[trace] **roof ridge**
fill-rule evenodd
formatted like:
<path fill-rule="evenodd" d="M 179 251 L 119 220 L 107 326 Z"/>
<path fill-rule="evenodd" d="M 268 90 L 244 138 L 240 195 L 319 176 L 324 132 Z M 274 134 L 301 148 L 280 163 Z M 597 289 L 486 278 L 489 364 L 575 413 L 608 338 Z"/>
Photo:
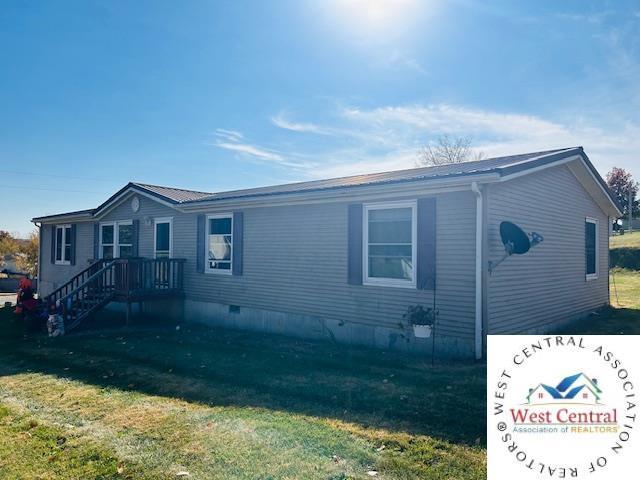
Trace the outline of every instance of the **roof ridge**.
<path fill-rule="evenodd" d="M 174 187 L 163 185 L 151 184 L 139 182 L 130 182 L 133 184 L 142 187 L 149 187 L 162 188 L 174 190 L 187 192 L 198 193 L 209 195 L 216 193 L 214 192 L 201 191 L 189 189 L 184 188 Z"/>
<path fill-rule="evenodd" d="M 529 162 L 560 153 L 564 153 L 568 152 L 572 150 L 582 150 L 582 147 L 578 146 L 576 147 L 564 148 L 538 152 L 532 152 L 527 154 L 513 155 L 513 157 L 529 155 L 536 155 L 536 156 L 521 160 L 510 164 L 509 166 L 514 166 L 519 165 L 526 162 Z M 494 157 L 496 158 L 486 160 L 493 160 L 506 157 Z"/>

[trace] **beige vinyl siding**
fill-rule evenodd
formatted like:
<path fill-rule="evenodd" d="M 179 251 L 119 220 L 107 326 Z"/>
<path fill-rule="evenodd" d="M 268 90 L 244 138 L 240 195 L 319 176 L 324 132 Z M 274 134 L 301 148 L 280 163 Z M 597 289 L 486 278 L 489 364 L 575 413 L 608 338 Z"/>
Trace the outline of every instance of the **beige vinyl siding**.
<path fill-rule="evenodd" d="M 488 192 L 488 218 L 489 261 L 498 259 L 504 251 L 499 234 L 499 223 L 504 220 L 512 221 L 528 232 L 535 231 L 544 236 L 544 241 L 525 255 L 510 257 L 495 270 L 488 280 L 488 330 L 492 334 L 547 331 L 564 322 L 605 305 L 608 301 L 608 218 L 566 166 L 559 166 L 502 183 L 491 185 Z M 585 217 L 597 218 L 598 222 L 598 258 L 599 276 L 597 280 L 585 281 Z"/>
<path fill-rule="evenodd" d="M 347 203 L 332 203 L 252 208 L 244 209 L 244 227 L 243 276 L 236 276 L 196 273 L 196 241 L 197 213 L 185 214 L 140 195 L 140 209 L 136 214 L 131 210 L 130 197 L 96 221 L 139 220 L 139 255 L 153 257 L 153 217 L 173 217 L 173 257 L 186 259 L 185 270 L 186 299 L 318 317 L 361 324 L 398 328 L 408 305 L 420 304 L 431 307 L 434 292 L 412 288 L 348 285 L 347 280 Z M 437 304 L 440 314 L 439 333 L 468 340 L 473 339 L 474 287 L 475 198 L 470 191 L 437 195 Z M 93 223 L 83 226 L 87 233 L 78 238 L 84 253 L 78 256 L 78 266 L 86 264 L 86 260 L 93 257 Z M 232 213 L 233 209 L 213 209 L 204 213 Z M 56 277 L 61 281 L 71 276 L 61 271 Z M 42 276 L 51 274 L 47 269 Z"/>
<path fill-rule="evenodd" d="M 43 296 L 53 291 L 89 265 L 89 261 L 93 256 L 93 230 L 92 223 L 81 222 L 76 224 L 76 260 L 75 265 L 56 265 L 51 262 L 51 257 L 52 225 L 60 225 L 73 224 L 68 222 L 60 222 L 56 224 L 44 224 L 40 230 L 41 234 L 41 249 L 42 255 L 40 269 L 40 277 L 38 285 L 39 294 Z"/>
<path fill-rule="evenodd" d="M 347 203 L 328 203 L 320 204 L 244 209 L 244 271 L 242 277 L 196 273 L 196 214 L 180 215 L 175 218 L 174 256 L 187 258 L 185 277 L 188 299 L 249 307 L 378 326 L 398 327 L 408 306 L 414 304 L 433 305 L 432 291 L 402 288 L 347 285 Z M 473 274 L 474 200 L 470 192 L 439 195 L 437 205 L 437 233 L 438 305 L 442 327 L 440 332 L 448 335 L 470 338 L 472 333 L 474 278 Z"/>
<path fill-rule="evenodd" d="M 154 258 L 154 218 L 169 217 L 175 217 L 180 213 L 173 208 L 160 203 L 145 196 L 134 194 L 130 194 L 125 198 L 114 208 L 101 217 L 95 220 L 100 223 L 117 221 L 134 220 L 139 220 L 138 245 L 138 256 L 149 258 Z M 138 197 L 140 206 L 137 212 L 133 212 L 131 205 L 131 201 L 134 196 Z"/>

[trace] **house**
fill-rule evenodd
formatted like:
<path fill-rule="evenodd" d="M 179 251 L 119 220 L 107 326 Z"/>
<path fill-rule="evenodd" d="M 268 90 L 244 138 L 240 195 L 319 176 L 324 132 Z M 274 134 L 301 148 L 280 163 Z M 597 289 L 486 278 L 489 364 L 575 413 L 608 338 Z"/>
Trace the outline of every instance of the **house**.
<path fill-rule="evenodd" d="M 527 403 L 532 405 L 541 404 L 547 404 L 553 402 L 553 401 L 562 399 L 562 395 L 553 387 L 547 386 L 549 385 L 540 384 L 532 390 L 531 388 L 527 397 Z"/>
<path fill-rule="evenodd" d="M 433 341 L 438 355 L 483 357 L 485 334 L 541 333 L 580 318 L 608 303 L 608 244 L 610 219 L 620 215 L 619 207 L 581 147 L 576 147 L 447 165 L 217 193 L 199 192 L 130 182 L 96 209 L 33 218 L 41 230 L 40 295 L 63 300 L 78 319 L 114 300 L 136 302 L 149 311 L 182 312 L 187 321 L 277 333 L 421 353 L 430 352 Z M 498 226 L 507 220 L 545 237 L 543 242 L 524 255 L 513 255 L 489 273 L 489 264 L 505 253 Z M 433 338 L 415 338 L 402 317 L 409 305 L 435 306 L 439 314 Z"/>
<path fill-rule="evenodd" d="M 556 387 L 557 391 L 564 394 L 564 399 L 571 400 L 575 403 L 598 404 L 602 390 L 599 388 L 597 380 L 589 377 L 583 373 L 579 373 L 565 378 Z"/>
<path fill-rule="evenodd" d="M 527 403 L 532 405 L 539 404 L 545 404 L 553 402 L 560 403 L 574 403 L 595 404 L 599 404 L 601 390 L 598 386 L 596 380 L 590 378 L 583 373 L 579 373 L 563 378 L 555 388 L 545 384 L 540 384 L 533 389 L 530 389 L 527 398 Z"/>
<path fill-rule="evenodd" d="M 581 385 L 574 388 L 566 394 L 564 398 L 568 400 L 571 400 L 575 403 L 594 404 L 598 404 L 600 398 L 598 394 L 588 385 Z"/>
<path fill-rule="evenodd" d="M 589 377 L 583 373 L 579 373 L 567 377 L 562 380 L 556 387 L 557 390 L 562 393 L 569 391 L 570 387 L 578 388 L 574 386 L 576 383 L 588 386 L 588 387 L 596 392 L 601 393 L 601 391 L 597 384 L 597 380 Z"/>

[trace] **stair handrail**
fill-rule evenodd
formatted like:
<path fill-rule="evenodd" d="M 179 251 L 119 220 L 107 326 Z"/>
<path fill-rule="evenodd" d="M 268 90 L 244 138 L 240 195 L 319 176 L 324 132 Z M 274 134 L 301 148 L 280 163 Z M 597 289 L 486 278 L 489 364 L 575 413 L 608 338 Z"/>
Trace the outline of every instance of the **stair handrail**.
<path fill-rule="evenodd" d="M 76 293 L 80 291 L 85 288 L 88 283 L 99 276 L 113 266 L 117 261 L 116 259 L 105 263 L 105 265 L 96 272 L 89 277 L 80 285 L 70 292 L 60 298 L 60 302 L 63 307 L 67 307 L 64 304 L 67 298 L 72 296 Z"/>
<path fill-rule="evenodd" d="M 66 288 L 70 284 L 87 273 L 90 269 L 95 268 L 97 264 L 106 262 L 102 258 L 94 262 L 86 268 L 72 277 L 72 278 L 68 280 L 62 285 L 44 297 L 45 303 L 48 303 L 53 297 L 53 299 Z M 65 298 L 61 296 L 60 299 Z"/>

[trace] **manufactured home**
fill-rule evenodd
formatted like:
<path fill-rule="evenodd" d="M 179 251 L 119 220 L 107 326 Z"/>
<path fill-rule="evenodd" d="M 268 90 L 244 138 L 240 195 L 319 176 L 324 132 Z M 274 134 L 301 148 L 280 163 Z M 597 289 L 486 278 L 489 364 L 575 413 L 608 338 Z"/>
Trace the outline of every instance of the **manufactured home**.
<path fill-rule="evenodd" d="M 122 302 L 128 312 L 140 308 L 175 315 L 188 322 L 314 338 L 324 338 L 337 342 L 422 353 L 435 348 L 438 355 L 482 358 L 487 334 L 541 333 L 578 320 L 608 303 L 608 245 L 610 220 L 621 215 L 619 207 L 581 147 L 577 147 L 462 163 L 218 193 L 194 191 L 131 182 L 96 208 L 33 218 L 40 230 L 39 295 L 48 300 L 62 300 L 72 323 L 89 322 L 94 311 Z M 411 305 L 434 309 L 436 322 L 430 338 L 416 338 L 405 314 Z M 528 252 L 518 255 L 500 227 L 508 221 L 534 240 Z"/>

